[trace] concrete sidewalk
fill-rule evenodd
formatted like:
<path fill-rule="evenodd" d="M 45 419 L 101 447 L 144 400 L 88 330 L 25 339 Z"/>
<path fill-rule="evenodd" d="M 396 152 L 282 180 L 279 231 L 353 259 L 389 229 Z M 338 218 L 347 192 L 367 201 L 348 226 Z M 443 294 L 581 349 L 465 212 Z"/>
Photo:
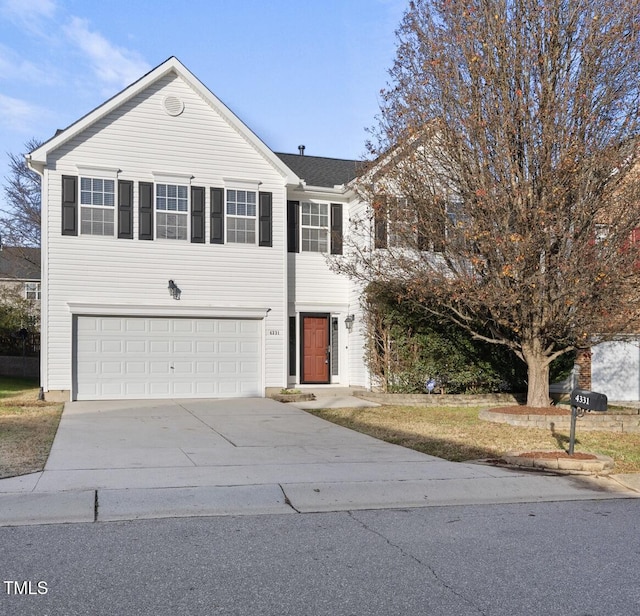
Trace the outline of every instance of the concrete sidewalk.
<path fill-rule="evenodd" d="M 44 472 L 0 481 L 0 525 L 106 521 L 164 517 L 313 512 L 359 509 L 598 499 L 640 496 L 625 483 L 611 478 L 560 477 L 513 471 L 477 464 L 453 463 L 380 441 L 324 421 L 290 405 L 258 398 L 234 400 L 190 400 L 75 402 L 67 404 Z M 334 406 L 337 400 L 316 401 L 313 406 Z"/>

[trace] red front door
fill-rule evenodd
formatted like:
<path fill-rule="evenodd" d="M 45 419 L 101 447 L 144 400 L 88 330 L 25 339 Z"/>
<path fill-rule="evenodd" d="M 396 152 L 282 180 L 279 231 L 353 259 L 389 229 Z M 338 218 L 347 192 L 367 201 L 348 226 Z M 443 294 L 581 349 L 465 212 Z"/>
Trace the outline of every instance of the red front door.
<path fill-rule="evenodd" d="M 303 316 L 303 374 L 302 383 L 329 383 L 330 376 L 329 371 L 329 316 Z"/>

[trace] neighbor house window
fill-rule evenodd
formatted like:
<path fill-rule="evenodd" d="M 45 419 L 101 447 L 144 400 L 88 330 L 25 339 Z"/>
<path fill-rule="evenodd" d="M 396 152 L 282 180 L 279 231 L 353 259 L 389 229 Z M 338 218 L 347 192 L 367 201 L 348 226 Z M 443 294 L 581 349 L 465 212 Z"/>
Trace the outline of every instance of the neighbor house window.
<path fill-rule="evenodd" d="M 25 282 L 24 288 L 25 298 L 29 300 L 41 300 L 40 283 L 38 282 Z"/>
<path fill-rule="evenodd" d="M 188 241 L 188 220 L 189 216 L 188 212 L 189 208 L 188 201 L 188 187 L 183 185 L 167 184 L 156 184 L 156 238 L 161 239 L 181 240 Z"/>
<path fill-rule="evenodd" d="M 304 202 L 301 205 L 301 247 L 302 251 L 313 252 L 328 252 L 329 211 L 329 204 L 323 204 Z"/>
<path fill-rule="evenodd" d="M 80 234 L 106 236 L 113 236 L 115 229 L 114 221 L 115 199 L 115 180 L 95 178 L 80 177 Z"/>
<path fill-rule="evenodd" d="M 256 211 L 257 195 L 255 191 L 239 190 L 227 190 L 226 195 L 226 204 L 227 242 L 233 243 L 256 244 Z"/>

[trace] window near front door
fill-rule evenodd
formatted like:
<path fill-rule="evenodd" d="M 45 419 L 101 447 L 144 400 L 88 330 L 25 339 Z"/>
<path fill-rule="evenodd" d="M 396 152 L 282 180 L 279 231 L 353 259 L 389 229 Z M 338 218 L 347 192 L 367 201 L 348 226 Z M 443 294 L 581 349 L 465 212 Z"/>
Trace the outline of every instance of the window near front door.
<path fill-rule="evenodd" d="M 301 247 L 302 251 L 311 252 L 319 252 L 323 253 L 328 252 L 328 240 L 329 218 L 328 204 L 305 202 L 301 203 Z"/>
<path fill-rule="evenodd" d="M 80 177 L 80 233 L 86 235 L 113 236 L 115 231 L 114 219 L 115 201 L 115 180 L 98 178 Z"/>
<path fill-rule="evenodd" d="M 256 244 L 256 211 L 257 195 L 255 191 L 239 190 L 226 190 L 226 206 L 227 242 L 231 243 Z"/>
<path fill-rule="evenodd" d="M 165 184 L 156 184 L 156 236 L 160 239 L 181 240 L 188 241 L 188 187 L 183 185 Z"/>

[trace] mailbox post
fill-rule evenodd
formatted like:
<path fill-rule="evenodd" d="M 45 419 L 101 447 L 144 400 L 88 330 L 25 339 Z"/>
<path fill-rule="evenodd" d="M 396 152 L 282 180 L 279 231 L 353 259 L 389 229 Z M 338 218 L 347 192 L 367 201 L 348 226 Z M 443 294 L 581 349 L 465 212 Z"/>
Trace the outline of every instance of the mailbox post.
<path fill-rule="evenodd" d="M 608 397 L 604 394 L 581 389 L 574 389 L 571 393 L 570 399 L 571 407 L 571 420 L 569 450 L 568 453 L 570 456 L 574 454 L 575 434 L 576 422 L 578 416 L 583 416 L 585 411 L 607 412 Z"/>

